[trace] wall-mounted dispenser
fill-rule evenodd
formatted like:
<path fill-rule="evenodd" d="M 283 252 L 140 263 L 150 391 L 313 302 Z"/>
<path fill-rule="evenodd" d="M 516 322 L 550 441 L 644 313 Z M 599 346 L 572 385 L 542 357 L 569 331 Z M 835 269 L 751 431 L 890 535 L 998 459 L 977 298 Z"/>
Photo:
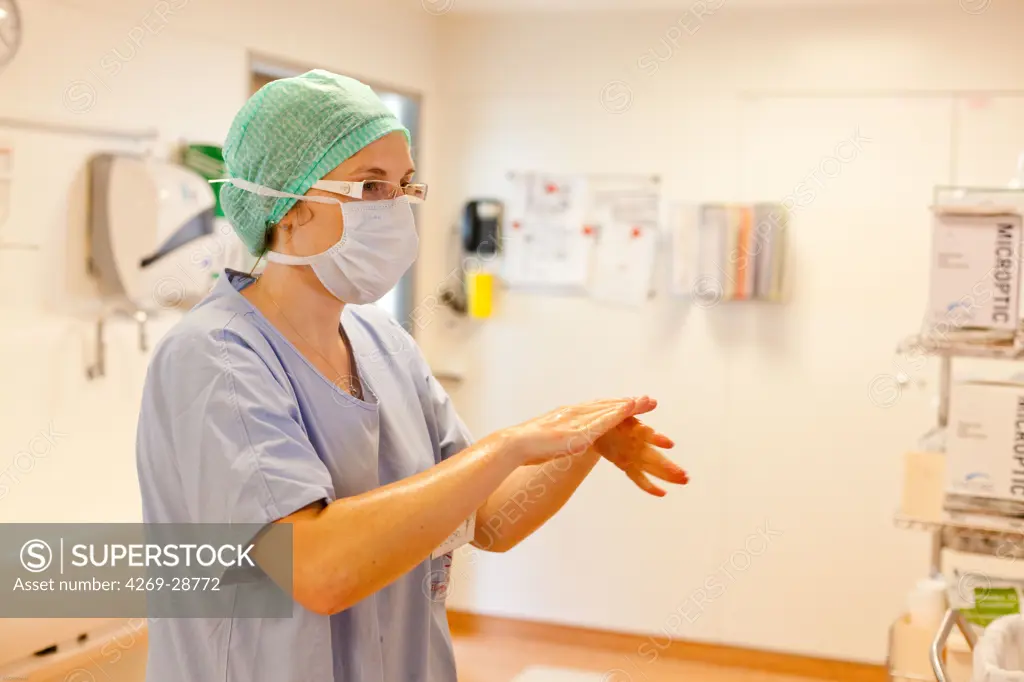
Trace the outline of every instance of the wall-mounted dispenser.
<path fill-rule="evenodd" d="M 442 299 L 450 308 L 461 314 L 467 314 L 471 317 L 481 319 L 490 317 L 493 307 L 494 275 L 487 266 L 501 251 L 501 225 L 503 206 L 500 201 L 489 199 L 475 199 L 467 202 L 463 209 L 460 230 L 461 253 L 458 267 L 460 287 L 443 292 Z"/>
<path fill-rule="evenodd" d="M 89 163 L 90 201 L 88 228 L 88 271 L 97 283 L 105 310 L 132 317 L 140 324 L 140 346 L 145 350 L 143 325 L 148 315 L 163 310 L 189 308 L 207 295 L 223 267 L 242 267 L 245 259 L 244 249 L 226 221 L 215 217 L 216 196 L 208 181 L 196 172 L 178 165 L 140 156 L 107 153 L 94 156 Z M 97 321 L 97 353 L 102 354 L 103 319 Z M 102 357 L 98 357 L 89 376 L 102 375 Z"/>
<path fill-rule="evenodd" d="M 215 197 L 204 177 L 182 167 L 141 157 L 101 153 L 90 160 L 89 272 L 96 279 L 102 297 L 108 301 L 147 311 L 179 306 L 186 298 L 200 297 L 207 292 L 211 283 L 212 257 L 187 257 L 183 248 L 199 240 L 213 240 Z"/>

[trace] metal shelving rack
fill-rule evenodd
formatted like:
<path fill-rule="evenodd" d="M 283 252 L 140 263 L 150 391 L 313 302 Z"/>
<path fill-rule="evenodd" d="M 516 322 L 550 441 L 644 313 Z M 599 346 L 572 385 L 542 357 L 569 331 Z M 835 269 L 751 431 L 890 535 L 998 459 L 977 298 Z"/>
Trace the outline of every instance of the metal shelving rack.
<path fill-rule="evenodd" d="M 912 352 L 937 357 L 940 363 L 939 376 L 939 399 L 936 430 L 943 430 L 948 426 L 953 358 L 974 358 L 1016 361 L 1024 361 L 1024 320 L 1015 332 L 1008 332 L 1004 335 L 978 332 L 958 332 L 951 334 L 921 334 L 909 337 L 899 345 L 897 352 L 903 354 Z M 1020 541 L 1024 540 L 1024 527 L 1016 527 L 1008 517 L 1005 526 L 995 521 L 991 526 L 950 521 L 932 522 L 896 515 L 894 522 L 898 527 L 926 531 L 932 533 L 930 569 L 932 575 L 940 575 L 942 550 L 948 548 L 966 552 L 981 553 L 969 547 L 972 541 L 985 537 L 1013 537 Z M 948 186 L 939 186 L 934 189 L 932 207 L 974 209 L 1004 209 L 1024 213 L 1024 188 L 979 188 Z M 937 682 L 949 682 L 942 655 L 954 626 L 960 630 L 972 650 L 976 645 L 976 635 L 973 627 L 958 609 L 952 607 L 946 613 L 930 647 L 929 658 Z M 889 664 L 889 680 L 912 680 L 931 679 L 894 670 Z M 890 652 L 892 641 L 894 627 L 890 632 Z M 1018 267 L 1022 266 L 1018 252 Z"/>
<path fill-rule="evenodd" d="M 937 418 L 939 430 L 948 426 L 950 389 L 952 381 L 952 365 L 954 357 L 1005 360 L 1024 360 L 1024 335 L 1019 333 L 1007 343 L 936 342 L 913 337 L 900 345 L 899 352 L 915 349 L 939 357 L 940 364 L 939 405 Z M 893 521 L 898 527 L 932 533 L 930 569 L 932 575 L 940 575 L 942 550 L 948 548 L 960 551 L 974 551 L 958 545 L 967 545 L 981 536 L 1012 537 L 1024 539 L 1024 528 L 1017 529 L 1007 526 L 974 524 L 951 521 L 933 522 L 896 515 Z M 958 609 L 949 609 L 930 648 L 929 659 L 937 682 L 948 682 L 949 678 L 941 656 L 955 625 L 973 650 L 976 641 L 975 631 Z M 889 680 L 925 680 L 930 679 L 892 669 L 890 665 Z M 890 630 L 890 651 L 893 634 Z"/>

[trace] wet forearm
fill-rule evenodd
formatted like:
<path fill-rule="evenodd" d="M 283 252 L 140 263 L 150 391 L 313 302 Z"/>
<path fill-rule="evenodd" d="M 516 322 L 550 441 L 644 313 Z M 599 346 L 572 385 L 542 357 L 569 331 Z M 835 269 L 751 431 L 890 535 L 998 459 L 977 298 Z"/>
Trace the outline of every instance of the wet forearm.
<path fill-rule="evenodd" d="M 299 513 L 281 521 L 293 523 L 293 588 L 295 599 L 311 610 L 323 613 L 333 613 L 343 610 L 386 586 L 419 564 L 486 500 L 517 467 L 518 462 L 509 445 L 499 438 L 484 440 L 424 472 L 358 496 L 340 499 L 319 510 Z"/>
<path fill-rule="evenodd" d="M 522 467 L 509 476 L 478 511 L 474 541 L 474 546 L 487 551 L 502 552 L 512 548 L 538 529 L 550 518 L 561 509 L 600 459 L 600 455 L 592 448 L 582 454 L 568 456 L 539 465 Z"/>

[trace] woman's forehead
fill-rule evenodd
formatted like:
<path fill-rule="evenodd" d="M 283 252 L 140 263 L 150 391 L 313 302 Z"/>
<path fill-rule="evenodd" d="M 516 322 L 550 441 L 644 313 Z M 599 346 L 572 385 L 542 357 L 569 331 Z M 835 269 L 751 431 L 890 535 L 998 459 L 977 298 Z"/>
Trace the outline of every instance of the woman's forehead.
<path fill-rule="evenodd" d="M 391 133 L 368 145 L 339 165 L 323 178 L 328 179 L 340 179 L 345 175 L 350 175 L 357 172 L 381 176 L 404 176 L 414 169 L 408 144 L 402 134 Z"/>

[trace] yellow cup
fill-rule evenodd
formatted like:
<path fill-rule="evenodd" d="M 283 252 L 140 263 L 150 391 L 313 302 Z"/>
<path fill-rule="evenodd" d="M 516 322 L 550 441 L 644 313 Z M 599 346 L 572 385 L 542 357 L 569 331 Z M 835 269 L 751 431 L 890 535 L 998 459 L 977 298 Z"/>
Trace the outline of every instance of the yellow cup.
<path fill-rule="evenodd" d="M 494 278 L 493 274 L 484 272 L 466 274 L 467 280 L 468 312 L 471 317 L 480 319 L 489 318 L 492 312 L 493 296 L 493 284 Z"/>

